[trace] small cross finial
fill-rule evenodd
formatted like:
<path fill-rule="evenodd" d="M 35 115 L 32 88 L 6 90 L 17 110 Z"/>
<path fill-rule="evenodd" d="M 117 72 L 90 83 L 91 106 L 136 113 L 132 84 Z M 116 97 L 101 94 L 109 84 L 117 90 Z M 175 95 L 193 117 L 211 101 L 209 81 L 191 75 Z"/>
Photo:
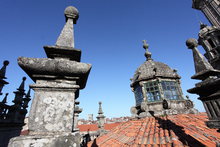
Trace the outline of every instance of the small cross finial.
<path fill-rule="evenodd" d="M 147 44 L 146 40 L 141 41 L 143 42 L 143 48 L 146 50 L 145 55 L 146 59 L 147 57 L 147 61 L 150 60 L 152 60 L 151 55 L 152 54 L 148 51 L 149 45 L 150 44 Z"/>
<path fill-rule="evenodd" d="M 148 52 L 149 45 L 149 43 L 148 45 L 146 40 L 141 41 L 143 42 L 143 48 L 147 50 Z"/>

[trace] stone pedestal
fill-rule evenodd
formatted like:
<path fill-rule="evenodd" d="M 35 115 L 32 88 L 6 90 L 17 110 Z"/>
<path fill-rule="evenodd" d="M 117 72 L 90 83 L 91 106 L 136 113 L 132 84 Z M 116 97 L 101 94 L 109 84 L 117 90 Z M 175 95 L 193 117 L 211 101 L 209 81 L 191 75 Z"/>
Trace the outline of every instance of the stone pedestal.
<path fill-rule="evenodd" d="M 71 132 L 73 127 L 73 114 L 75 99 L 75 93 L 78 88 L 79 90 L 79 85 L 76 85 L 76 81 L 62 80 L 56 80 L 50 81 L 40 80 L 35 84 L 30 86 L 35 90 L 35 95 L 33 100 L 29 118 L 29 128 L 30 134 L 40 134 L 49 133 L 51 132 L 57 134 L 64 132 Z"/>

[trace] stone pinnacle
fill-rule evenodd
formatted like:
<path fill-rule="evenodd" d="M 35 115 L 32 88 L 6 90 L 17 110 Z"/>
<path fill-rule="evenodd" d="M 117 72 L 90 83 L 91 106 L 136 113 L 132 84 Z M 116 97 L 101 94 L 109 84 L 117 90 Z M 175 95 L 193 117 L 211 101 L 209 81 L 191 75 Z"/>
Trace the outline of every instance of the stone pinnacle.
<path fill-rule="evenodd" d="M 99 109 L 98 114 L 103 114 L 102 108 L 101 104 L 102 106 L 102 102 L 99 102 Z"/>
<path fill-rule="evenodd" d="M 192 38 L 191 38 L 187 40 L 186 43 L 187 46 L 190 50 L 191 48 L 193 52 L 193 56 L 195 65 L 195 69 L 196 73 L 197 73 L 207 70 L 214 70 L 213 68 L 205 58 L 199 51 L 197 48 L 198 44 L 196 39 Z"/>
<path fill-rule="evenodd" d="M 24 91 L 24 89 L 26 77 L 23 77 L 22 80 L 22 82 L 19 87 L 18 90 L 22 92 Z"/>
<path fill-rule="evenodd" d="M 79 12 L 78 11 L 75 7 L 71 6 L 70 6 L 66 8 L 64 12 L 66 19 L 66 23 L 60 35 L 57 40 L 56 45 L 57 46 L 61 47 L 65 47 L 74 48 L 74 23 L 75 25 L 79 16 Z"/>
<path fill-rule="evenodd" d="M 7 65 L 8 67 L 9 61 L 5 60 L 3 63 L 3 66 L 0 70 L 0 77 L 1 79 L 5 79 L 6 77 L 5 78 L 6 69 Z"/>

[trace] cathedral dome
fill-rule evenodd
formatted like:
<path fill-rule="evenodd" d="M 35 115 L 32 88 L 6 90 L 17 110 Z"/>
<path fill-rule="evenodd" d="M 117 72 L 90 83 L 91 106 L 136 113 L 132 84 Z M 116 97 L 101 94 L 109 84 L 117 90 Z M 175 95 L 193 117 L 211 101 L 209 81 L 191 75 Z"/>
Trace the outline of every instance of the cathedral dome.
<path fill-rule="evenodd" d="M 147 61 L 146 61 L 141 65 L 138 67 L 132 79 L 131 83 L 131 87 L 133 87 L 137 82 L 142 81 L 146 81 L 151 79 L 155 79 L 157 77 L 173 79 L 180 79 L 180 77 L 175 69 L 172 69 L 167 65 L 161 62 L 157 62 L 152 60 L 150 55 L 150 59 L 148 56 Z M 152 54 L 147 51 L 148 53 L 149 54 L 151 55 Z M 145 57 L 146 55 L 147 53 L 145 53 Z"/>
<path fill-rule="evenodd" d="M 180 79 L 180 77 L 176 72 L 176 70 L 171 69 L 169 66 L 163 63 L 150 60 L 146 61 L 136 70 L 136 71 L 132 80 L 131 86 L 136 85 L 134 84 L 140 81 L 143 81 L 152 79 L 158 77 L 167 78 L 176 79 Z"/>
<path fill-rule="evenodd" d="M 183 113 L 197 113 L 197 110 L 194 110 L 193 103 L 189 100 L 185 100 L 182 91 L 180 84 L 180 76 L 178 75 L 176 70 L 174 70 L 167 65 L 161 62 L 157 62 L 152 60 L 151 55 L 152 55 L 148 50 L 149 45 L 144 41 L 143 48 L 147 51 L 145 52 L 146 60 L 142 65 L 140 65 L 137 69 L 131 81 L 131 89 L 134 93 L 136 105 L 130 108 L 133 117 L 141 117 L 152 116 L 151 112 L 158 116 L 165 113 L 170 115 L 174 114 Z"/>

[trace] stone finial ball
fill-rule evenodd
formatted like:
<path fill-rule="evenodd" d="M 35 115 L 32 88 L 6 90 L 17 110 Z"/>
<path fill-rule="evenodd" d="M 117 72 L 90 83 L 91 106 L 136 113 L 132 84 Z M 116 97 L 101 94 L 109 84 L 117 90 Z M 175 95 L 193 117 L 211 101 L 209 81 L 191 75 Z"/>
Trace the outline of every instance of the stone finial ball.
<path fill-rule="evenodd" d="M 26 79 L 26 77 L 23 77 L 22 80 L 25 81 Z"/>
<path fill-rule="evenodd" d="M 69 6 L 65 9 L 64 13 L 66 17 L 72 17 L 70 16 L 74 17 L 79 15 L 79 14 L 78 10 L 74 7 L 73 6 Z"/>
<path fill-rule="evenodd" d="M 186 44 L 189 49 L 192 49 L 198 46 L 198 43 L 196 39 L 192 38 L 191 38 L 187 40 L 186 43 Z"/>
<path fill-rule="evenodd" d="M 4 66 L 8 66 L 9 62 L 8 60 L 5 60 L 3 63 Z"/>

